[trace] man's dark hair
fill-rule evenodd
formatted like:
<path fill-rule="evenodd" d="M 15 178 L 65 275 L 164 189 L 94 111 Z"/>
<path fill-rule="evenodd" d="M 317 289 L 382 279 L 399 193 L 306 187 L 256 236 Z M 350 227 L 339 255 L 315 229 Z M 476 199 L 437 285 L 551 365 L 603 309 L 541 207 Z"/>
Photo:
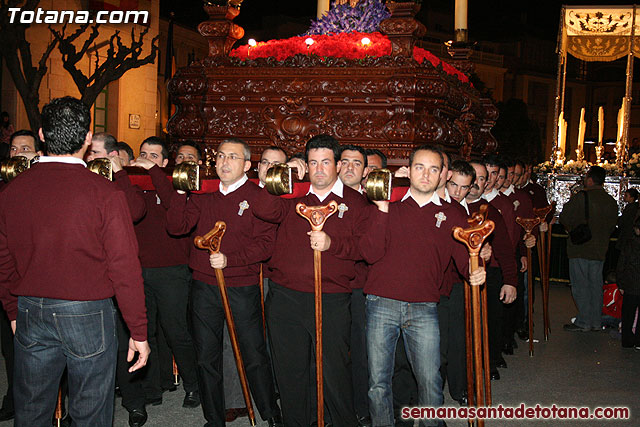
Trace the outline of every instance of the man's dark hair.
<path fill-rule="evenodd" d="M 376 149 L 366 149 L 365 152 L 366 156 L 368 156 L 375 155 L 380 157 L 382 161 L 382 168 L 386 168 L 387 166 L 387 158 L 380 150 Z"/>
<path fill-rule="evenodd" d="M 285 161 L 286 163 L 289 159 L 289 156 L 288 156 L 286 151 L 282 148 L 274 145 L 272 145 L 265 148 L 262 153 L 269 151 L 278 151 L 283 153 L 285 157 Z"/>
<path fill-rule="evenodd" d="M 599 166 L 592 166 L 589 170 L 586 175 L 586 178 L 591 178 L 594 184 L 597 185 L 603 185 L 605 180 L 606 174 L 606 173 L 605 169 Z"/>
<path fill-rule="evenodd" d="M 462 175 L 467 176 L 472 176 L 472 185 L 475 181 L 476 177 L 476 173 L 474 167 L 469 163 L 463 160 L 454 160 L 450 166 L 449 170 L 452 172 L 456 172 Z"/>
<path fill-rule="evenodd" d="M 135 157 L 134 156 L 133 149 L 125 142 L 121 141 L 117 143 L 117 147 L 118 151 L 123 150 L 127 153 L 128 156 L 130 161 L 133 161 Z"/>
<path fill-rule="evenodd" d="M 324 148 L 329 149 L 333 151 L 335 163 L 337 164 L 340 158 L 341 151 L 339 142 L 333 137 L 329 135 L 325 134 L 321 134 L 313 137 L 307 142 L 305 150 L 305 161 L 309 162 L 308 161 L 308 157 L 310 149 L 319 149 Z"/>
<path fill-rule="evenodd" d="M 44 151 L 43 143 L 37 135 L 33 131 L 24 129 L 23 130 L 19 130 L 13 133 L 10 137 L 10 145 L 16 137 L 23 136 L 28 136 L 33 138 L 34 142 L 34 151 Z"/>
<path fill-rule="evenodd" d="M 297 152 L 297 153 L 292 154 L 289 160 L 295 159 L 299 159 L 305 161 L 306 163 L 306 158 L 305 153 L 301 152 Z"/>
<path fill-rule="evenodd" d="M 42 112 L 42 130 L 48 153 L 56 155 L 73 154 L 81 150 L 85 142 L 85 139 L 90 129 L 91 119 L 90 109 L 81 100 L 69 96 L 55 99 L 43 107 Z"/>
<path fill-rule="evenodd" d="M 503 158 L 502 156 L 502 164 L 503 164 L 505 168 L 514 167 L 516 163 L 514 159 L 508 156 L 504 156 Z"/>
<path fill-rule="evenodd" d="M 103 141 L 104 148 L 107 154 L 114 151 L 118 150 L 117 143 L 118 145 L 116 138 L 112 135 L 108 133 L 104 132 L 100 132 L 93 135 L 92 139 L 97 139 Z"/>
<path fill-rule="evenodd" d="M 197 154 L 197 158 L 198 160 L 202 160 L 203 154 L 202 149 L 201 149 L 199 144 L 196 142 L 192 140 L 188 139 L 188 140 L 183 141 L 179 144 L 178 149 L 178 150 L 183 146 L 190 146 L 196 149 Z"/>
<path fill-rule="evenodd" d="M 366 168 L 368 165 L 367 157 L 365 149 L 359 146 L 358 146 L 351 144 L 346 144 L 348 145 L 343 145 L 341 148 L 340 156 L 341 158 L 343 152 L 348 150 L 352 151 L 356 151 L 360 153 L 363 156 L 364 160 L 364 167 Z"/>
<path fill-rule="evenodd" d="M 168 149 L 164 140 L 156 136 L 152 136 L 145 139 L 140 146 L 141 148 L 143 144 L 153 145 L 157 145 L 161 146 L 162 151 L 161 151 L 163 159 L 163 160 L 168 159 L 169 155 L 169 153 Z"/>
<path fill-rule="evenodd" d="M 440 158 L 440 169 L 442 170 L 444 163 L 444 157 L 442 151 L 435 147 L 431 145 L 424 144 L 414 148 L 410 154 L 409 159 L 409 163 L 410 167 L 413 163 L 413 161 L 415 154 L 419 151 L 426 151 L 438 154 Z"/>
<path fill-rule="evenodd" d="M 484 156 L 482 160 L 482 163 L 486 166 L 493 166 L 504 167 L 500 158 L 500 157 L 494 154 L 489 154 L 485 156 Z"/>
<path fill-rule="evenodd" d="M 521 159 L 516 159 L 514 163 L 514 165 L 519 166 L 524 169 L 526 168 L 526 162 Z"/>
<path fill-rule="evenodd" d="M 635 200 L 633 201 L 637 201 L 640 194 L 637 189 L 633 188 L 630 188 L 626 190 L 626 194 L 627 193 Z"/>

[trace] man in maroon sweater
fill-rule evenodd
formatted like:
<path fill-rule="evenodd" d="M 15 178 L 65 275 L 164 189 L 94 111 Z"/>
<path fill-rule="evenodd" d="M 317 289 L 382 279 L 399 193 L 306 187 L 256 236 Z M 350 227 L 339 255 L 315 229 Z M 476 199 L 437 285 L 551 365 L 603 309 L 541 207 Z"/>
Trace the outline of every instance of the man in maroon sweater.
<path fill-rule="evenodd" d="M 187 264 L 189 249 L 192 241 L 188 236 L 171 234 L 167 230 L 167 211 L 175 192 L 165 173 L 161 168 L 168 164 L 168 151 L 163 140 L 157 137 L 150 137 L 144 140 L 140 148 L 140 156 L 132 165 L 147 169 L 156 191 L 145 191 L 143 195 L 146 207 L 146 216 L 134 226 L 140 247 L 139 256 L 143 271 L 144 285 L 149 323 L 149 338 L 152 350 L 157 348 L 158 336 L 163 330 L 169 347 L 172 351 L 182 379 L 185 392 L 183 407 L 192 408 L 199 406 L 200 402 L 196 369 L 196 357 L 193 342 L 187 326 L 187 310 L 191 280 L 191 273 Z M 156 351 L 152 356 L 145 381 L 147 403 L 157 405 L 162 403 L 162 393 L 160 360 Z M 157 329 L 158 321 L 162 329 Z"/>
<path fill-rule="evenodd" d="M 418 406 L 439 407 L 443 404 L 442 383 L 440 372 L 439 332 L 437 306 L 440 296 L 440 288 L 448 265 L 452 257 L 459 272 L 470 280 L 472 286 L 484 282 L 485 274 L 482 268 L 469 275 L 469 257 L 465 246 L 455 241 L 451 235 L 454 226 L 468 227 L 466 218 L 457 207 L 441 201 L 436 192 L 443 165 L 442 153 L 428 146 L 420 146 L 411 153 L 409 174 L 410 188 L 401 202 L 375 202 L 380 209 L 370 218 L 368 231 L 361 239 L 361 250 L 365 260 L 372 263 L 365 287 L 367 298 L 367 344 L 370 376 L 369 405 L 374 426 L 394 426 L 391 381 L 396 343 L 402 333 L 407 355 L 418 383 Z M 437 420 L 423 420 L 420 425 L 438 425 Z"/>
<path fill-rule="evenodd" d="M 359 426 L 371 426 L 368 405 L 368 367 L 366 351 L 365 318 L 365 297 L 363 290 L 368 271 L 368 265 L 363 261 L 357 261 L 356 266 L 356 277 L 352 280 L 351 309 L 352 320 L 351 327 L 351 343 L 352 375 L 354 395 L 354 404 Z M 364 180 L 369 169 L 365 150 L 361 147 L 353 145 L 345 145 L 341 147 L 339 179 L 347 186 L 363 194 L 364 189 L 361 184 Z"/>
<path fill-rule="evenodd" d="M 239 139 L 227 139 L 219 145 L 216 156 L 216 171 L 220 181 L 219 192 L 198 195 L 194 194 L 187 198 L 183 191 L 173 196 L 167 215 L 167 228 L 171 234 L 185 234 L 195 229 L 195 235 L 204 235 L 212 229 L 217 221 L 224 221 L 227 227 L 219 252 L 210 256 L 206 251 L 192 249 L 189 263 L 193 271 L 194 281 L 191 296 L 191 304 L 194 342 L 196 350 L 199 387 L 202 393 L 203 412 L 209 426 L 220 426 L 225 424 L 225 413 L 223 379 L 223 341 L 224 309 L 214 269 L 223 269 L 229 300 L 248 381 L 260 415 L 271 426 L 281 425 L 280 411 L 277 405 L 270 362 L 267 354 L 262 322 L 259 286 L 259 264 L 268 258 L 272 251 L 275 237 L 275 226 L 258 219 L 252 213 L 257 195 L 262 192 L 258 186 L 248 180 L 246 173 L 251 166 L 251 152 L 247 143 Z"/>
<path fill-rule="evenodd" d="M 486 191 L 488 173 L 484 163 L 470 162 L 476 172 L 476 180 L 467 197 L 467 201 L 471 215 L 478 211 L 482 205 L 488 205 L 487 217 L 494 222 L 495 228 L 489 240 L 493 250 L 491 259 L 487 268 L 487 304 L 491 377 L 496 380 L 500 378 L 498 368 L 507 366 L 501 354 L 503 347 L 503 334 L 504 305 L 513 303 L 517 295 L 517 269 L 514 250 L 504 218 L 498 210 L 492 203 L 488 203 L 482 196 Z"/>
<path fill-rule="evenodd" d="M 129 369 L 133 371 L 145 365 L 149 352 L 146 336 L 146 321 L 141 273 L 131 218 L 123 193 L 107 180 L 88 171 L 82 159 L 91 141 L 89 108 L 77 99 L 67 97 L 54 100 L 43 108 L 41 138 L 47 143 L 49 155 L 14 180 L 0 196 L 0 297 L 15 330 L 15 380 L 16 426 L 43 426 L 49 424 L 55 407 L 58 387 L 64 368 L 68 368 L 71 416 L 78 425 L 112 425 L 113 398 L 117 347 L 114 312 L 111 297 L 115 295 L 131 334 L 128 359 L 133 360 L 134 352 L 139 351 L 138 361 Z"/>
<path fill-rule="evenodd" d="M 357 248 L 357 238 L 364 233 L 367 220 L 368 203 L 358 192 L 346 186 L 338 179 L 340 148 L 338 142 L 329 135 L 318 135 L 308 141 L 305 152 L 311 185 L 307 195 L 294 199 L 285 199 L 272 196 L 265 191 L 261 192 L 253 214 L 274 224 L 279 224 L 274 252 L 269 262 L 271 269 L 269 295 L 267 299 L 266 313 L 271 341 L 274 366 L 280 392 L 284 421 L 287 426 L 309 427 L 314 423 L 316 395 L 309 391 L 315 389 L 313 358 L 315 335 L 314 300 L 314 250 L 322 251 L 323 349 L 325 420 L 336 426 L 352 427 L 357 425 L 353 402 L 349 349 L 351 324 L 350 305 L 351 281 L 355 276 L 355 260 L 360 258 Z M 328 218 L 322 232 L 310 231 L 309 223 L 295 212 L 296 203 L 303 203 L 309 206 L 325 205 L 333 200 L 339 204 L 339 212 Z M 305 168 L 294 159 L 288 163 L 297 167 L 299 177 Z"/>

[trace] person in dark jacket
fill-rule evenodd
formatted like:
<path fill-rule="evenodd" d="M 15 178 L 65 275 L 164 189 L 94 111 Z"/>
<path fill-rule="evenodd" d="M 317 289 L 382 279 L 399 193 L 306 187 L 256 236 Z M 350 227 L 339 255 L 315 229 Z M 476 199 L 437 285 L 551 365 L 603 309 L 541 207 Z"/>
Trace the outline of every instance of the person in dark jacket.
<path fill-rule="evenodd" d="M 640 277 L 640 219 L 636 219 L 633 224 L 633 235 L 627 240 L 622 248 L 617 267 L 617 273 L 618 287 L 623 295 L 622 312 L 622 347 L 627 348 L 635 347 L 640 350 L 640 331 L 636 328 L 635 334 L 632 329 L 636 311 L 640 306 L 640 282 L 637 277 Z"/>
<path fill-rule="evenodd" d="M 634 222 L 638 215 L 638 200 L 639 192 L 634 187 L 626 190 L 623 197 L 623 201 L 627 203 L 621 215 L 618 219 L 618 224 L 617 224 L 619 231 L 618 240 L 616 246 L 616 250 L 622 250 L 627 240 L 632 239 L 634 234 L 633 229 Z"/>

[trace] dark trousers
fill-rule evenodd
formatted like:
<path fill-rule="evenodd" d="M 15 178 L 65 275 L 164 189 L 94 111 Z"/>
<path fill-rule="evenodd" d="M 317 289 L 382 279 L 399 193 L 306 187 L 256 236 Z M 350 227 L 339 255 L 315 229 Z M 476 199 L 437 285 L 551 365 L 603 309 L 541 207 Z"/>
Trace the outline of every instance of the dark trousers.
<path fill-rule="evenodd" d="M 354 395 L 354 404 L 356 412 L 359 417 L 363 417 L 368 416 L 369 412 L 368 401 L 368 366 L 366 344 L 366 335 L 365 331 L 366 319 L 365 311 L 366 299 L 362 289 L 353 289 L 351 296 L 351 315 L 352 319 L 351 328 L 351 345 L 352 375 Z"/>
<path fill-rule="evenodd" d="M 466 391 L 466 367 L 465 316 L 464 283 L 454 283 L 449 297 L 441 296 L 438 311 L 440 331 L 441 373 L 443 380 L 448 382 L 450 395 L 454 400 L 458 400 L 462 398 Z"/>
<path fill-rule="evenodd" d="M 489 342 L 489 347 L 490 365 L 493 370 L 501 356 L 501 352 L 504 342 L 504 333 L 503 329 L 505 321 L 503 310 L 504 305 L 500 298 L 500 292 L 503 285 L 503 278 L 500 268 L 496 267 L 487 267 L 486 291 L 487 293 L 487 314 Z M 510 305 L 516 304 L 517 300 Z"/>
<path fill-rule="evenodd" d="M 152 268 L 142 268 L 144 282 L 145 298 L 147 310 L 149 343 L 151 350 L 147 374 L 145 378 L 145 392 L 148 398 L 156 398 L 162 394 L 163 374 L 166 378 L 167 357 L 160 357 L 158 347 L 159 336 L 164 333 L 167 343 L 172 352 L 182 378 L 185 391 L 190 392 L 198 390 L 195 349 L 188 329 L 187 312 L 191 279 L 190 271 L 186 265 Z M 161 329 L 157 327 L 159 322 Z"/>
<path fill-rule="evenodd" d="M 633 323 L 635 319 L 636 310 L 640 307 L 640 295 L 633 295 L 625 292 L 623 296 L 622 311 L 621 310 L 622 320 L 622 346 L 625 347 L 640 346 L 640 320 L 638 327 L 637 325 L 635 335 L 632 331 Z"/>
<path fill-rule="evenodd" d="M 14 406 L 13 391 L 13 380 L 14 358 L 14 345 L 13 341 L 14 337 L 8 318 L 5 311 L 1 309 L 0 318 L 0 340 L 2 356 L 4 357 L 7 377 L 7 392 L 3 399 L 2 408 L 9 410 L 13 410 Z"/>
<path fill-rule="evenodd" d="M 277 380 L 279 386 L 284 423 L 286 427 L 310 427 L 316 419 L 316 396 L 310 392 L 315 386 L 313 363 L 315 356 L 315 323 L 314 294 L 290 290 L 271 281 L 266 308 L 267 321 L 271 340 L 273 361 Z M 350 311 L 350 294 L 322 294 L 323 314 L 323 368 L 325 419 L 331 419 L 335 427 L 352 427 L 357 425 L 353 403 L 350 351 L 351 316 Z"/>
<path fill-rule="evenodd" d="M 209 425 L 222 427 L 225 423 L 225 409 L 223 371 L 223 327 L 225 320 L 224 309 L 219 288 L 200 281 L 194 280 L 191 298 L 193 335 L 197 358 L 197 371 L 204 416 Z M 257 285 L 237 287 L 227 287 L 228 298 L 233 317 L 239 345 L 247 377 L 249 387 L 259 413 L 264 420 L 279 414 L 274 390 L 271 366 L 266 350 L 260 304 L 260 291 Z"/>
<path fill-rule="evenodd" d="M 107 426 L 113 423 L 114 388 L 117 346 L 114 308 L 110 299 L 94 301 L 73 301 L 19 296 L 16 334 L 15 338 L 14 399 L 16 414 L 14 425 L 18 427 L 49 426 L 55 408 L 61 377 L 66 367 L 68 371 L 69 393 L 69 412 L 76 426 Z"/>
<path fill-rule="evenodd" d="M 129 367 L 136 361 L 127 362 L 127 356 L 129 345 L 130 333 L 125 324 L 119 309 L 116 314 L 116 323 L 118 343 L 118 351 L 116 373 L 116 381 L 121 390 L 122 398 L 122 406 L 129 411 L 136 409 L 143 409 L 145 406 L 145 395 L 143 387 L 143 379 L 147 372 L 148 367 L 144 367 L 132 373 L 128 372 Z"/>

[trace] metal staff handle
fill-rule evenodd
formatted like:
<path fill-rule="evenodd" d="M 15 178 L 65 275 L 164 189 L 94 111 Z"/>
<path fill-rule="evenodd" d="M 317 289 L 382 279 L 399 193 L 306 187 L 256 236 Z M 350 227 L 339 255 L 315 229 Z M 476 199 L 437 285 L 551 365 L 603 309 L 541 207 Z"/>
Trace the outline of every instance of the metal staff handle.
<path fill-rule="evenodd" d="M 246 406 L 248 411 L 248 415 L 251 425 L 255 426 L 256 422 L 243 361 L 237 338 L 235 325 L 229 302 L 225 283 L 223 273 L 221 269 L 214 269 L 219 287 L 220 291 L 230 338 L 244 398 Z M 213 229 L 203 236 L 195 236 L 194 243 L 197 248 L 208 250 L 210 254 L 218 253 L 220 249 L 221 240 L 226 230 L 226 223 L 222 221 L 217 221 Z"/>
<path fill-rule="evenodd" d="M 323 386 L 322 341 L 322 293 L 321 270 L 321 251 L 314 249 L 314 288 L 315 292 L 316 354 L 317 408 L 317 426 L 324 426 L 324 403 Z M 338 210 L 338 205 L 336 201 L 332 201 L 328 204 L 323 206 L 308 206 L 302 203 L 296 204 L 296 213 L 304 218 L 310 223 L 312 231 L 321 231 L 327 219 Z"/>
<path fill-rule="evenodd" d="M 548 308 L 549 282 L 549 264 L 547 254 L 547 239 L 551 240 L 550 226 L 546 221 L 548 214 L 554 209 L 555 205 L 549 205 L 545 207 L 534 209 L 534 215 L 540 219 L 540 223 L 547 223 L 548 227 L 546 232 L 540 232 L 540 237 L 537 243 L 538 258 L 540 269 L 540 279 L 543 297 L 544 338 L 547 342 L 549 337 L 550 327 L 549 312 Z"/>
<path fill-rule="evenodd" d="M 527 260 L 528 266 L 527 270 L 528 286 L 528 311 L 529 355 L 532 357 L 534 353 L 533 338 L 533 272 L 531 266 L 531 248 L 527 247 Z M 540 218 L 525 218 L 517 217 L 516 221 L 525 231 L 525 239 L 531 236 L 532 231 L 540 222 Z"/>
<path fill-rule="evenodd" d="M 489 405 L 491 401 L 490 392 L 490 384 L 487 388 L 487 378 L 489 374 L 484 368 L 485 360 L 483 353 L 488 353 L 487 342 L 482 343 L 483 334 L 482 329 L 486 329 L 486 325 L 482 323 L 480 286 L 471 286 L 471 290 L 473 319 L 473 338 L 475 385 L 476 407 L 481 406 L 485 406 L 486 401 Z M 470 260 L 470 267 L 472 272 L 479 268 L 479 252 L 486 238 L 493 232 L 495 225 L 492 221 L 486 219 L 487 206 L 481 206 L 480 210 L 469 220 L 469 227 L 465 229 L 458 227 L 453 228 L 453 237 L 457 240 L 466 245 L 469 252 Z M 484 426 L 484 419 L 478 419 L 477 423 L 480 427 Z M 483 382 L 485 393 L 482 393 L 483 389 Z"/>

